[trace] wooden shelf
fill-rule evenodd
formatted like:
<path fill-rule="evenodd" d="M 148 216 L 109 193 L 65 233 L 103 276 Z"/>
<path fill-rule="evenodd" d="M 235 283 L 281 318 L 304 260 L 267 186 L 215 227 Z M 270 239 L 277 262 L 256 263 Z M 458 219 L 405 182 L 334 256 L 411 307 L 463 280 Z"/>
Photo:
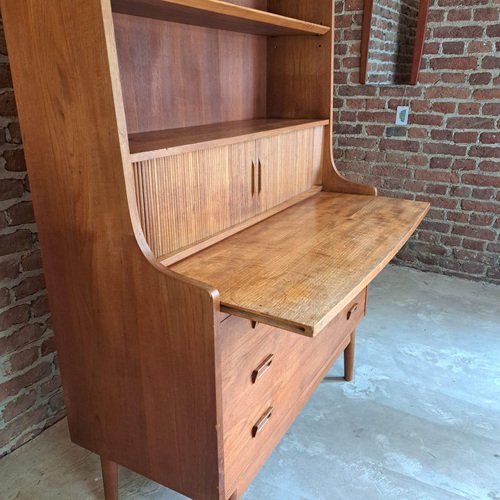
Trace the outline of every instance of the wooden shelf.
<path fill-rule="evenodd" d="M 316 335 L 378 274 L 410 237 L 429 209 L 428 203 L 378 197 L 323 192 L 172 266 L 174 271 L 216 287 L 220 293 L 222 311 L 309 336 Z"/>
<path fill-rule="evenodd" d="M 231 31 L 242 32 L 257 35 L 277 36 L 284 35 L 324 35 L 330 31 L 330 27 L 291 18 L 268 12 L 237 5 L 217 0 L 112 0 L 112 8 L 114 12 L 122 13 L 137 16 Z"/>
<path fill-rule="evenodd" d="M 248 120 L 166 130 L 132 134 L 129 137 L 131 157 L 133 162 L 144 161 L 160 157 L 192 151 L 209 147 L 213 147 L 236 143 L 245 140 L 251 140 L 292 131 L 328 125 L 330 120 L 294 119 L 256 119 Z"/>

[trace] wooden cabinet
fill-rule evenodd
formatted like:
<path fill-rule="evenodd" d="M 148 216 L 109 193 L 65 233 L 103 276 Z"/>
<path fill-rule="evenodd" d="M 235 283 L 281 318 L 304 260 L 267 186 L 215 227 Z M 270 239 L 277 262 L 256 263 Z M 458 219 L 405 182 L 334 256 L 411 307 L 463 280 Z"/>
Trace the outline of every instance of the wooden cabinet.
<path fill-rule="evenodd" d="M 340 175 L 331 160 L 332 106 L 333 2 L 329 0 L 56 0 L 0 0 L 57 343 L 71 440 L 101 456 L 106 500 L 117 498 L 117 463 L 196 500 L 235 500 L 241 496 L 335 359 L 344 351 L 347 380 L 352 376 L 354 329 L 365 314 L 367 286 L 409 238 L 429 209 L 426 203 L 377 197 L 373 188 L 351 182 Z"/>

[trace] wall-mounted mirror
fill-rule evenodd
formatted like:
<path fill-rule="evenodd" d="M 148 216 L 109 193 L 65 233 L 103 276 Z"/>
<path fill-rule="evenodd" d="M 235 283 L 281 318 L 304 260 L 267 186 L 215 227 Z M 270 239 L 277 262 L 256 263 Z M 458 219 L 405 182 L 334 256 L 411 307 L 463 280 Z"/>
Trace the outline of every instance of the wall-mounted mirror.
<path fill-rule="evenodd" d="M 417 83 L 421 62 L 430 0 L 365 0 L 361 52 L 360 83 L 365 84 L 382 85 L 405 84 L 413 85 Z"/>

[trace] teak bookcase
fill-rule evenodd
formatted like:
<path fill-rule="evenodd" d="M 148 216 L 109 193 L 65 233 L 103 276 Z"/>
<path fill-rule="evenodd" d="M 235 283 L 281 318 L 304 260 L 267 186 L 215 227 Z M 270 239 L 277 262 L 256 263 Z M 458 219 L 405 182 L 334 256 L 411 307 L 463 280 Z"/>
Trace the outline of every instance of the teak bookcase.
<path fill-rule="evenodd" d="M 234 499 L 240 497 L 337 357 L 344 352 L 346 380 L 352 377 L 355 327 L 365 314 L 367 285 L 405 243 L 429 209 L 425 203 L 377 197 L 375 189 L 350 182 L 338 174 L 332 160 L 332 0 L 50 0 L 0 0 L 3 15 L 61 369 L 71 440 L 101 456 L 106 499 L 117 498 L 117 463 L 197 500 Z"/>

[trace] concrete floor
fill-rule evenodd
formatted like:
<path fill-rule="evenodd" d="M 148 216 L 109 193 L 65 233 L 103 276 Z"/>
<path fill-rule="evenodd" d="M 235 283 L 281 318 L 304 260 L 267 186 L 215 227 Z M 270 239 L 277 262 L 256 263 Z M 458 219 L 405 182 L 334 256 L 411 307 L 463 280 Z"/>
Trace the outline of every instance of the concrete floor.
<path fill-rule="evenodd" d="M 357 369 L 354 383 L 342 383 L 335 379 L 342 373 L 341 361 L 333 368 L 328 378 L 320 387 L 244 496 L 244 500 L 364 500 L 471 499 L 500 500 L 500 288 L 396 267 L 388 267 L 370 287 L 369 314 L 358 330 Z M 0 461 L 0 500 L 82 500 L 101 499 L 102 487 L 97 457 L 68 442 L 66 422 L 62 421 L 25 446 Z M 185 498 L 123 469 L 120 477 L 121 499 L 149 499 L 178 500 Z"/>

